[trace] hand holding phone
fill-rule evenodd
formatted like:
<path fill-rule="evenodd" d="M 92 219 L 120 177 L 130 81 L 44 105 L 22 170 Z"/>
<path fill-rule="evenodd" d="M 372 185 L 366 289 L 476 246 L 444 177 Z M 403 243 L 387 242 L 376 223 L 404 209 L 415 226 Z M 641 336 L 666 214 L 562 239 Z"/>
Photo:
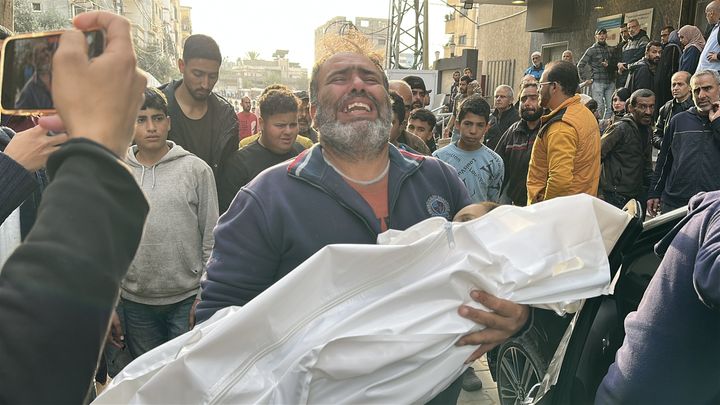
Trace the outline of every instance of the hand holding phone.
<path fill-rule="evenodd" d="M 0 107 L 5 114 L 18 115 L 37 115 L 50 114 L 54 112 L 54 107 L 52 93 L 52 63 L 54 54 L 57 49 L 62 31 L 47 32 L 16 35 L 6 39 L 3 45 L 0 73 L 2 77 Z M 102 31 L 97 30 L 85 33 L 89 58 L 93 58 L 101 54 L 104 48 L 104 35 Z"/>
<path fill-rule="evenodd" d="M 58 48 L 54 57 L 52 91 L 55 105 L 70 138 L 79 137 L 88 138 L 105 146 L 119 156 L 124 156 L 133 136 L 136 117 L 142 102 L 147 79 L 137 67 L 132 41 L 129 21 L 125 18 L 109 12 L 96 11 L 83 13 L 76 16 L 73 22 L 80 31 L 68 31 L 62 34 Z M 106 37 L 106 47 L 104 52 L 91 61 L 87 53 L 87 43 L 82 31 L 99 30 L 104 30 Z"/>

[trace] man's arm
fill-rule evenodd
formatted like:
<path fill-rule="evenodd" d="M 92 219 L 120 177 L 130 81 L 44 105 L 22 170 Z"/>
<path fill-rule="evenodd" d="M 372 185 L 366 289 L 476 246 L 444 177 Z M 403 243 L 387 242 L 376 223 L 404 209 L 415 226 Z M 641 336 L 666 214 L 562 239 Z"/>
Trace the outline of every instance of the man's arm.
<path fill-rule="evenodd" d="M 47 130 L 38 126 L 13 135 L 11 140 L 5 149 L 4 153 L 0 153 L 0 224 L 36 189 L 38 185 L 32 173 L 44 167 L 50 154 L 56 151 L 69 137 L 65 134 L 59 134 L 51 137 L 47 135 Z M 1 130 L 11 131 L 8 127 Z"/>
<path fill-rule="evenodd" d="M 577 151 L 577 138 L 574 133 L 572 128 L 563 123 L 554 123 L 554 130 L 546 132 L 547 142 L 548 168 L 548 179 L 543 200 L 547 200 L 555 197 L 567 195 L 573 178 L 573 172 L 574 161 Z"/>
<path fill-rule="evenodd" d="M 649 199 L 659 199 L 663 192 L 668 174 L 672 167 L 673 159 L 671 148 L 675 130 L 676 115 L 670 122 L 663 136 L 660 149 L 655 166 L 654 174 L 652 176 L 648 196 Z"/>
<path fill-rule="evenodd" d="M 653 89 L 654 87 L 653 79 L 647 66 L 642 66 L 634 73 L 633 82 L 633 90 L 642 89 Z"/>
<path fill-rule="evenodd" d="M 0 223 L 4 222 L 11 213 L 20 206 L 25 199 L 31 195 L 38 185 L 32 174 L 6 154 L 0 152 L 0 192 Z"/>
<path fill-rule="evenodd" d="M 0 398 L 7 403 L 79 403 L 83 401 L 94 372 L 121 281 L 135 254 L 148 210 L 148 206 L 132 175 L 116 156 L 99 145 L 89 141 L 73 140 L 50 158 L 47 168 L 52 180 L 44 193 L 35 225 L 24 242 L 7 261 L 2 271 L 0 287 L 0 319 L 4 324 L 18 327 L 3 329 L 0 351 L 3 363 L 0 369 Z M 38 381 L 43 381 L 43 389 L 30 389 Z"/>
<path fill-rule="evenodd" d="M 670 111 L 672 107 L 666 104 L 660 108 L 657 121 L 656 120 L 655 130 L 653 134 L 652 141 L 652 146 L 657 149 L 661 149 L 662 139 L 664 134 L 664 130 L 667 123 L 666 121 Z"/>
<path fill-rule="evenodd" d="M 199 203 L 198 208 L 199 231 L 202 236 L 203 264 L 206 265 L 210 257 L 214 243 L 213 230 L 216 224 L 219 216 L 217 194 L 215 187 L 215 182 L 212 170 L 205 162 L 198 161 L 199 170 L 197 174 L 198 180 L 196 191 Z"/>
<path fill-rule="evenodd" d="M 592 71 L 589 78 L 586 71 L 586 67 L 588 63 L 592 52 L 594 48 L 590 47 L 585 52 L 578 63 L 577 68 L 581 79 L 584 81 L 592 78 Z"/>
<path fill-rule="evenodd" d="M 601 139 L 601 161 L 604 161 L 609 154 L 614 150 L 618 142 L 623 138 L 624 132 L 618 123 L 615 123 L 608 128 L 604 134 Z"/>
<path fill-rule="evenodd" d="M 222 214 L 226 211 L 242 186 L 244 186 L 249 181 L 248 174 L 241 155 L 237 151 L 225 162 L 224 170 L 220 173 L 220 177 L 218 183 L 218 195 L 220 211 Z"/>
<path fill-rule="evenodd" d="M 262 204 L 250 190 L 242 189 L 226 213 L 221 217 L 215 230 L 215 245 L 208 264 L 206 280 L 202 282 L 202 301 L 198 304 L 196 315 L 198 322 L 206 320 L 219 309 L 235 305 L 243 306 L 273 284 L 276 280 L 276 272 L 281 254 L 276 247 L 269 231 L 268 216 Z"/>

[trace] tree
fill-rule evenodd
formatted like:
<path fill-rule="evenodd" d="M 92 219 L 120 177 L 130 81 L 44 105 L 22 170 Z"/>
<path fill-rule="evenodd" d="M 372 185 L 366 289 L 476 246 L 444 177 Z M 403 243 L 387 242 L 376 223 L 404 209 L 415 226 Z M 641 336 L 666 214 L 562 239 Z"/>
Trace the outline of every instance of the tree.
<path fill-rule="evenodd" d="M 30 2 L 19 0 L 14 0 L 14 32 L 19 33 L 45 31 L 54 30 L 71 27 L 71 22 L 68 16 L 63 16 L 54 9 L 41 12 L 33 12 L 31 6 Z"/>
<path fill-rule="evenodd" d="M 143 49 L 136 46 L 136 53 L 139 68 L 153 75 L 156 79 L 162 83 L 170 81 L 176 72 L 174 62 L 171 57 L 163 53 L 161 48 L 158 46 L 152 45 Z"/>
<path fill-rule="evenodd" d="M 259 58 L 260 54 L 259 52 L 255 51 L 248 51 L 246 54 L 246 58 L 250 60 L 256 60 Z"/>

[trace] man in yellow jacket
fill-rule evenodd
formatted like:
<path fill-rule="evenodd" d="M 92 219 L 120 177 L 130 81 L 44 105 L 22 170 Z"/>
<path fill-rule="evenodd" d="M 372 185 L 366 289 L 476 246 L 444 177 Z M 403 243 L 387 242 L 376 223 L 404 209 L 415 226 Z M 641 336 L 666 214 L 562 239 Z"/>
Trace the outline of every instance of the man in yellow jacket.
<path fill-rule="evenodd" d="M 533 145 L 527 181 L 528 205 L 556 197 L 584 193 L 597 196 L 600 173 L 600 136 L 598 124 L 592 112 L 581 103 L 579 95 L 575 95 L 579 82 L 577 69 L 571 62 L 560 61 L 549 64 L 543 73 L 539 83 L 540 91 L 540 105 L 552 111 L 541 118 L 542 126 Z"/>

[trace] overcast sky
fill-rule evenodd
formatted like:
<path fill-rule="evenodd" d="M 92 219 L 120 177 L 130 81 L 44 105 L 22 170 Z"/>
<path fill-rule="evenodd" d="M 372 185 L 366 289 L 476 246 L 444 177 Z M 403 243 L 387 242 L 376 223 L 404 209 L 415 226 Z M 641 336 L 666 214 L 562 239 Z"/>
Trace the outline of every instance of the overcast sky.
<path fill-rule="evenodd" d="M 343 16 L 353 21 L 357 17 L 389 18 L 390 0 L 363 0 L 350 2 L 339 0 L 307 0 L 303 1 L 281 0 L 181 0 L 181 4 L 192 7 L 193 33 L 203 33 L 211 36 L 219 43 L 223 56 L 228 56 L 233 59 L 244 56 L 249 51 L 258 51 L 262 59 L 271 59 L 273 52 L 277 49 L 286 49 L 290 51 L 288 57 L 291 62 L 299 62 L 304 68 L 311 68 L 314 61 L 314 29 L 336 16 Z M 444 15 L 451 11 L 441 0 L 431 0 L 429 7 L 429 62 L 434 62 L 436 49 L 442 51 L 442 45 L 447 42 L 448 36 L 444 34 Z"/>

